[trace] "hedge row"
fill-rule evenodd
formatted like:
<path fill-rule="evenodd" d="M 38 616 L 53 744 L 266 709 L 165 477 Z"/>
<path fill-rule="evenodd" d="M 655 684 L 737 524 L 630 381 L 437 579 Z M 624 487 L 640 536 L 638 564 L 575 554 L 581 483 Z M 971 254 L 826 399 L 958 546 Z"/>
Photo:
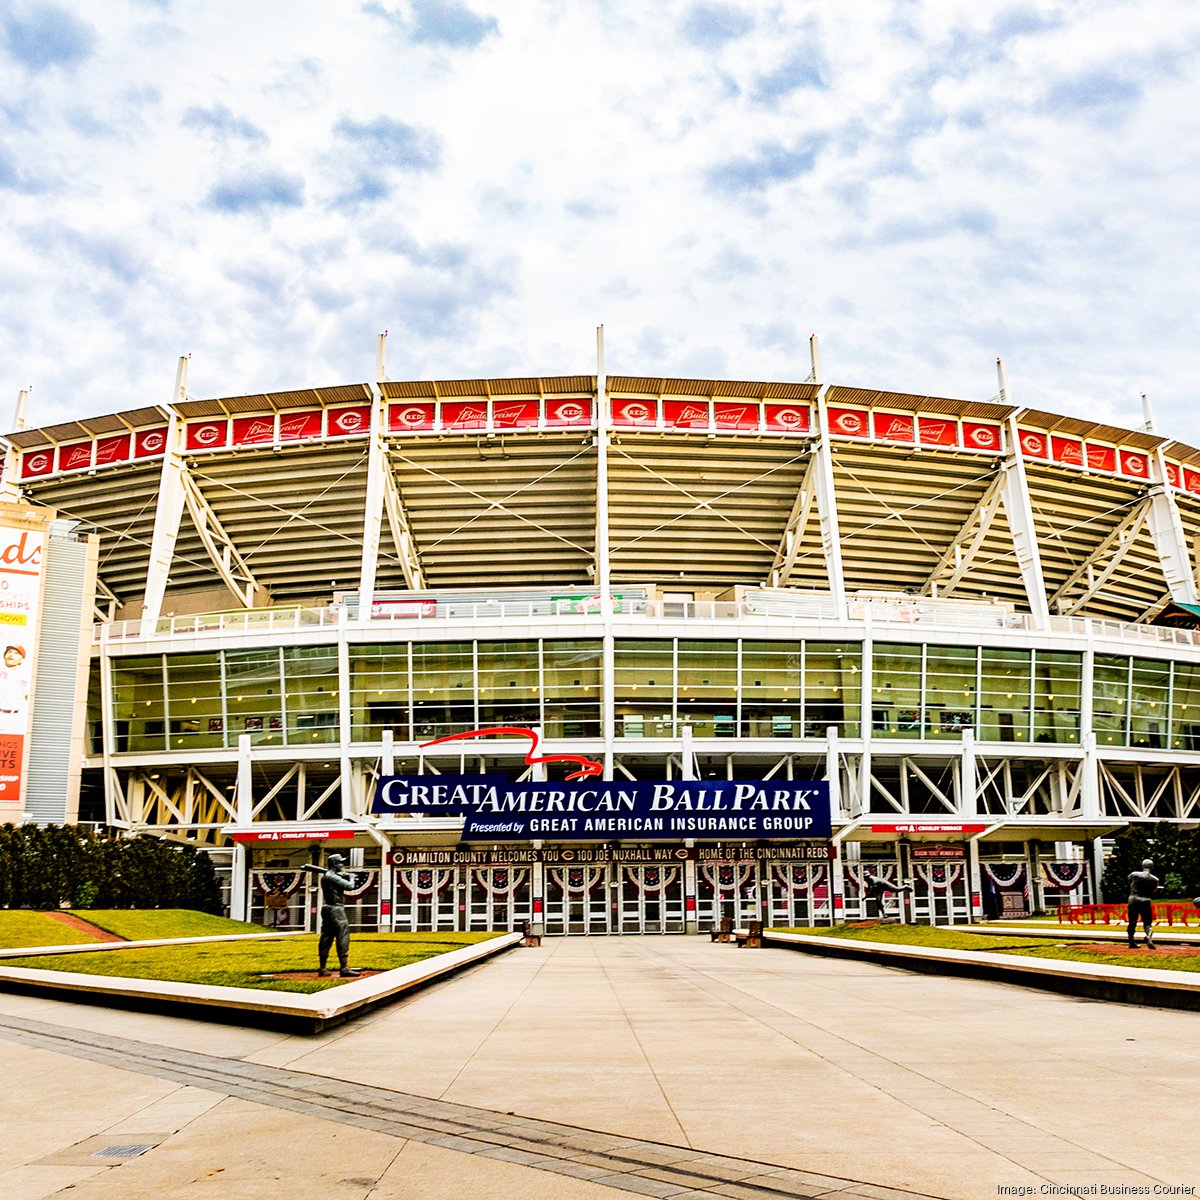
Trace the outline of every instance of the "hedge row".
<path fill-rule="evenodd" d="M 44 910 L 63 908 L 185 908 L 221 915 L 223 911 L 219 882 L 209 854 L 187 844 L 166 843 L 145 835 L 131 838 L 85 832 L 71 826 L 0 825 L 0 908 L 28 908 Z"/>
<path fill-rule="evenodd" d="M 1101 887 L 1104 900 L 1110 903 L 1124 902 L 1129 895 L 1128 877 L 1130 873 L 1141 869 L 1142 860 L 1149 859 L 1153 862 L 1152 872 L 1160 879 L 1160 897 L 1174 899 L 1200 896 L 1200 831 L 1182 829 L 1176 825 L 1160 822 L 1150 826 L 1130 826 L 1115 837 L 1112 852 L 1106 860 Z"/>

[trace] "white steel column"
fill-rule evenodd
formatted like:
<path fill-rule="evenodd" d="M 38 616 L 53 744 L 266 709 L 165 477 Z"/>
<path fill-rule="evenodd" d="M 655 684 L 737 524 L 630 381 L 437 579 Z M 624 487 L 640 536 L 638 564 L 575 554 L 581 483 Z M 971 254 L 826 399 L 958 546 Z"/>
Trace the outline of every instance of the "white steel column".
<path fill-rule="evenodd" d="M 976 762 L 976 744 L 973 730 L 965 727 L 962 731 L 962 740 L 960 752 L 959 811 L 964 819 L 978 816 L 978 780 Z"/>
<path fill-rule="evenodd" d="M 1150 460 L 1153 466 L 1154 483 L 1149 492 L 1150 504 L 1148 516 L 1148 526 L 1172 600 L 1178 603 L 1196 604 L 1198 600 L 1196 574 L 1174 494 L 1167 482 L 1164 448 L 1160 445 L 1152 453 Z"/>
<path fill-rule="evenodd" d="M 351 729 L 351 676 L 350 672 L 345 608 L 338 612 L 338 641 L 337 645 L 338 667 L 339 747 L 340 771 L 341 815 L 343 820 L 352 820 L 360 807 L 356 805 L 356 788 L 350 753 Z"/>
<path fill-rule="evenodd" d="M 183 479 L 183 424 L 175 411 L 174 404 L 186 398 L 187 358 L 182 356 L 178 361 L 174 392 L 170 412 L 142 610 L 142 636 L 151 636 L 160 617 L 186 497 Z"/>
<path fill-rule="evenodd" d="M 611 591 L 609 532 L 608 457 L 610 434 L 610 416 L 604 346 L 604 328 L 601 324 L 596 331 L 597 365 L 595 446 L 597 455 L 595 554 L 595 574 L 602 618 L 602 728 L 604 740 L 604 780 L 612 780 L 615 730 L 615 653 Z"/>
<path fill-rule="evenodd" d="M 1034 627 L 1043 629 L 1049 626 L 1049 608 L 1038 544 L 1032 504 L 1020 446 L 1018 425 L 1019 413 L 1013 412 L 1008 417 L 1005 424 L 1008 445 L 1005 459 L 1002 465 L 1004 506 L 1012 537 L 1015 555 L 1020 568 Z M 1005 374 L 1002 361 L 998 359 L 997 366 L 1000 388 L 999 398 L 1002 404 L 1008 404 Z"/>
<path fill-rule="evenodd" d="M 832 459 L 832 451 L 826 400 L 829 385 L 823 384 L 818 393 L 818 438 L 814 451 L 815 457 L 814 486 L 817 502 L 822 543 L 830 592 L 834 600 L 838 619 L 844 621 L 847 615 L 844 576 Z"/>
<path fill-rule="evenodd" d="M 836 726 L 829 726 L 826 731 L 826 748 L 825 759 L 826 779 L 829 785 L 831 820 L 835 822 L 850 819 L 843 806 L 840 767 L 839 733 Z"/>
<path fill-rule="evenodd" d="M 114 747 L 114 723 L 112 666 L 109 650 L 109 625 L 105 624 L 100 627 L 99 656 L 101 719 L 101 741 L 105 798 L 105 822 L 110 825 L 114 824 L 117 818 L 116 774 L 112 762 Z"/>
<path fill-rule="evenodd" d="M 238 736 L 237 772 L 234 805 L 235 809 L 235 824 L 242 829 L 248 829 L 252 823 L 253 817 L 251 734 L 244 733 Z M 230 918 L 245 921 L 249 920 L 249 891 L 248 886 L 249 850 L 246 844 L 235 841 L 233 854 L 230 899 Z"/>
<path fill-rule="evenodd" d="M 694 934 L 698 932 L 698 910 L 697 906 L 698 884 L 697 861 L 690 857 L 684 860 L 683 866 L 685 893 L 685 933 Z M 697 765 L 693 743 L 693 731 L 691 725 L 685 725 L 680 728 L 681 744 L 681 777 L 684 781 L 698 779 Z M 694 847 L 694 839 L 685 839 L 685 845 L 690 852 Z"/>
<path fill-rule="evenodd" d="M 369 438 L 367 487 L 366 487 L 359 583 L 359 615 L 368 620 L 372 611 L 383 518 L 383 489 L 382 476 L 385 455 L 382 430 L 384 408 L 380 389 L 373 385 Z"/>

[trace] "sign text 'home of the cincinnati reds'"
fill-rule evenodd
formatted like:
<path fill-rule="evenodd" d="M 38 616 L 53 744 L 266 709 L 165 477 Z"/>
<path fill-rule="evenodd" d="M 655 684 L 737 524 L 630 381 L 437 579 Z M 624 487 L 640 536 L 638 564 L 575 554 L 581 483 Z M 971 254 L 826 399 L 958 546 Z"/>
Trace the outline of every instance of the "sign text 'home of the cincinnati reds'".
<path fill-rule="evenodd" d="M 466 816 L 463 840 L 596 839 L 768 838 L 821 839 L 831 836 L 828 782 L 824 781 L 706 781 L 514 783 L 497 775 L 383 776 L 377 783 L 373 813 Z"/>

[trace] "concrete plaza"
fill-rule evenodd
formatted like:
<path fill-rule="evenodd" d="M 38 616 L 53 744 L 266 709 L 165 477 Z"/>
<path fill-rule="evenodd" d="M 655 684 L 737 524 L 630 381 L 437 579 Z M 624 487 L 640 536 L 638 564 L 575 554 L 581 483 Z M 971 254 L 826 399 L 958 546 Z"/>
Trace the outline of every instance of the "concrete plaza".
<path fill-rule="evenodd" d="M 455 1198 L 468 1195 L 590 1200 L 623 1195 L 896 1197 L 911 1194 L 970 1200 L 1044 1186 L 1179 1188 L 1146 1194 L 1200 1194 L 1200 1163 L 1191 1129 L 1200 1099 L 1200 1014 L 1082 1000 L 996 983 L 930 975 L 776 949 L 738 949 L 692 936 L 546 940 L 540 948 L 517 949 L 345 1026 L 309 1038 L 0 993 L 0 1062 L 9 1092 L 0 1111 L 0 1196 L 13 1200 L 68 1194 L 74 1200 L 144 1197 Z"/>

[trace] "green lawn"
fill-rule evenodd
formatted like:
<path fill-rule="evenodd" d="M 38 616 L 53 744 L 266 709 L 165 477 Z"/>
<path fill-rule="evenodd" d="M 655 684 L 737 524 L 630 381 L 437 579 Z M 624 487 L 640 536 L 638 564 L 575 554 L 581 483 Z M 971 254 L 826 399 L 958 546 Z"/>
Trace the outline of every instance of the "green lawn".
<path fill-rule="evenodd" d="M 72 915 L 129 941 L 265 932 L 262 926 L 186 909 L 159 909 L 145 910 L 129 909 L 107 910 L 71 910 Z"/>
<path fill-rule="evenodd" d="M 72 972 L 308 993 L 318 992 L 341 982 L 338 978 L 303 980 L 270 979 L 264 977 L 274 973 L 315 970 L 317 963 L 317 935 L 304 935 L 288 938 L 41 956 L 25 956 L 4 960 L 5 965 Z M 372 970 L 389 970 L 503 935 L 496 933 L 441 933 L 352 934 L 350 962 L 353 967 Z"/>
<path fill-rule="evenodd" d="M 36 946 L 79 944 L 97 940 L 87 933 L 75 930 L 55 920 L 45 913 L 25 910 L 0 910 L 0 949 Z"/>
<path fill-rule="evenodd" d="M 863 927 L 835 926 L 782 928 L 776 931 L 835 939 L 1007 954 L 1032 958 L 1064 960 L 1136 968 L 1147 968 L 1196 972 L 1200 971 L 1200 954 L 1188 953 L 1189 948 L 1180 948 L 1180 953 L 1171 953 L 1176 947 L 1161 947 L 1153 951 L 1143 950 L 1130 954 L 1108 942 L 1095 942 L 1096 950 L 1074 948 L 1087 941 L 1087 935 L 1077 927 L 1065 927 L 1063 942 L 1048 942 L 1045 938 L 961 933 L 946 928 L 915 925 L 889 925 Z"/>

